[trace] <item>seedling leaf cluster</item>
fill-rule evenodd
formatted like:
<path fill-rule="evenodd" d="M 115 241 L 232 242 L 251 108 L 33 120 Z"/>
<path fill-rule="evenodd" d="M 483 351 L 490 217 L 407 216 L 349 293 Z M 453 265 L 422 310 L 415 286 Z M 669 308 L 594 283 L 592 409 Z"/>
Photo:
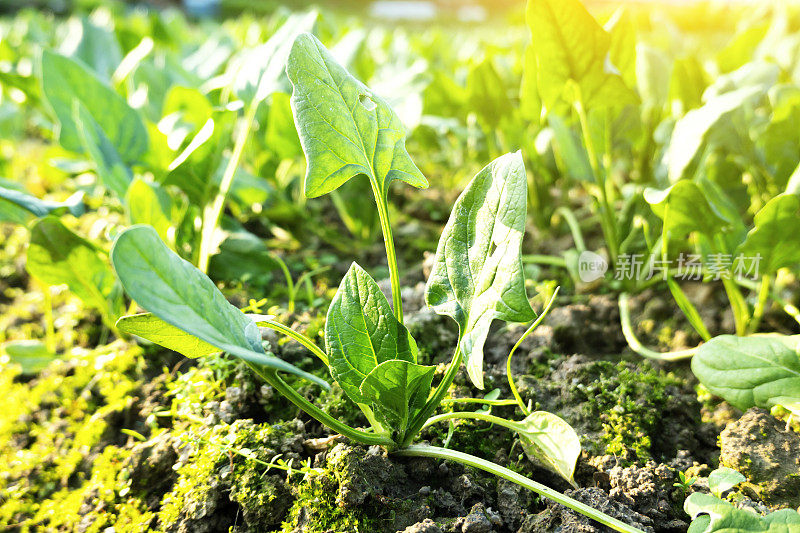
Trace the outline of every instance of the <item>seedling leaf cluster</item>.
<path fill-rule="evenodd" d="M 150 226 L 133 226 L 118 235 L 110 256 L 119 279 L 132 299 L 152 314 L 121 317 L 117 327 L 193 357 L 214 347 L 246 361 L 261 377 L 316 420 L 360 443 L 381 444 L 392 451 L 450 458 L 508 477 L 506 468 L 447 450 L 411 444 L 424 425 L 446 419 L 430 418 L 443 399 L 464 358 L 471 381 L 482 389 L 482 347 L 493 319 L 524 323 L 536 317 L 525 293 L 520 250 L 526 217 L 526 174 L 520 153 L 503 155 L 480 172 L 462 193 L 444 230 L 426 291 L 426 300 L 438 313 L 450 316 L 459 324 L 459 341 L 447 370 L 433 390 L 435 367 L 417 364 L 418 346 L 402 322 L 399 278 L 387 208 L 388 185 L 394 178 L 420 187 L 428 184 L 405 152 L 403 129 L 390 107 L 340 67 L 316 38 L 306 33 L 297 37 L 287 62 L 287 73 L 294 86 L 292 103 L 300 138 L 309 163 L 306 176 L 306 195 L 313 196 L 330 192 L 360 173 L 369 178 L 381 216 L 397 314 L 373 278 L 355 262 L 343 279 L 327 313 L 325 331 L 325 353 L 313 350 L 328 366 L 332 377 L 372 424 L 370 430 L 349 427 L 320 410 L 281 379 L 277 372 L 291 372 L 327 388 L 326 382 L 264 352 L 256 323 L 286 333 L 286 328 L 266 318 L 251 319 L 228 303 L 209 278 L 169 249 Z M 571 481 L 580 446 L 575 431 L 555 415 L 535 411 L 519 422 L 485 414 L 483 418 L 519 433 L 525 453 Z M 630 526 L 561 495 L 558 500 L 620 530 L 631 531 Z M 548 497 L 552 492 L 528 480 L 523 485 Z M 474 418 L 475 413 L 450 413 L 446 418 Z M 311 339 L 303 339 L 303 345 L 314 345 Z M 509 478 L 519 483 L 519 474 Z"/>

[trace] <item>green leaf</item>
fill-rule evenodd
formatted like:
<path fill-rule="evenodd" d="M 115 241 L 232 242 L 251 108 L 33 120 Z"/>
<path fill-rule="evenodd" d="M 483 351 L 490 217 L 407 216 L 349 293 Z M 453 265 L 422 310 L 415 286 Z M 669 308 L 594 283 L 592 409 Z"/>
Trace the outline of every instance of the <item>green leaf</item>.
<path fill-rule="evenodd" d="M 118 236 L 112 248 L 111 259 L 118 276 L 129 295 L 142 307 L 170 325 L 198 338 L 202 341 L 249 362 L 278 370 L 296 374 L 327 388 L 324 381 L 264 352 L 258 327 L 253 321 L 228 302 L 212 281 L 194 266 L 182 259 L 166 246 L 152 227 L 139 225 L 127 229 Z"/>
<path fill-rule="evenodd" d="M 785 397 L 800 398 L 800 357 L 797 350 L 800 336 L 765 336 L 741 337 L 723 335 L 715 338 L 699 347 L 691 363 L 693 373 L 707 389 L 742 411 L 754 406 L 768 408 L 775 404 L 778 398 Z"/>
<path fill-rule="evenodd" d="M 437 313 L 450 316 L 458 323 L 460 331 L 459 346 L 465 358 L 466 367 L 473 384 L 483 389 L 483 346 L 493 319 L 517 322 L 525 322 L 533 319 L 535 315 L 527 299 L 521 260 L 521 246 L 526 220 L 527 178 L 521 154 L 517 152 L 499 157 L 477 174 L 457 200 L 439 241 L 434 265 L 426 287 L 426 301 Z"/>
<path fill-rule="evenodd" d="M 19 207 L 33 215 L 40 218 L 49 215 L 60 215 L 67 212 L 76 217 L 82 215 L 85 211 L 85 206 L 83 202 L 84 192 L 77 192 L 63 202 L 54 202 L 40 199 L 25 192 L 20 188 L 13 188 L 0 186 L 0 217 L 2 217 L 3 209 L 2 205 L 8 203 Z"/>
<path fill-rule="evenodd" d="M 491 56 L 487 56 L 484 60 L 472 66 L 467 74 L 466 85 L 468 104 L 471 111 L 477 114 L 487 126 L 493 130 L 497 128 L 503 118 L 513 112 L 514 106 L 505 91 L 499 91 L 497 87 L 503 87 L 504 83 L 497 70 Z"/>
<path fill-rule="evenodd" d="M 59 356 L 49 351 L 43 342 L 36 340 L 21 340 L 17 341 L 10 341 L 0 345 L 0 353 L 5 353 L 8 357 L 11 363 L 21 365 L 23 375 L 35 375 L 48 366 L 48 365 Z"/>
<path fill-rule="evenodd" d="M 313 10 L 306 13 L 297 13 L 289 15 L 284 23 L 271 35 L 267 41 L 255 47 L 243 51 L 229 62 L 228 73 L 232 75 L 232 87 L 237 95 L 246 102 L 259 103 L 275 92 L 281 92 L 285 90 L 282 85 L 287 85 L 284 76 L 288 57 L 292 48 L 292 44 L 299 34 L 312 31 L 319 16 L 317 12 Z"/>
<path fill-rule="evenodd" d="M 573 130 L 555 113 L 547 115 L 547 122 L 553 133 L 553 149 L 557 156 L 559 165 L 567 176 L 580 182 L 589 183 L 594 181 L 593 171 L 586 151 Z"/>
<path fill-rule="evenodd" d="M 800 396 L 792 398 L 793 397 L 779 397 L 772 399 L 773 405 L 779 406 L 788 411 L 794 416 L 800 418 Z"/>
<path fill-rule="evenodd" d="M 119 153 L 105 133 L 86 108 L 78 101 L 74 101 L 73 119 L 84 149 L 96 164 L 96 172 L 103 184 L 119 198 L 124 198 L 127 190 L 133 178 L 132 172 L 123 161 Z"/>
<path fill-rule="evenodd" d="M 305 181 L 305 193 L 307 197 L 316 197 L 331 192 L 356 175 L 365 174 L 384 199 L 392 180 L 398 179 L 417 187 L 427 187 L 427 181 L 411 160 L 405 148 L 405 130 L 399 119 L 386 102 L 350 74 L 334 60 L 328 51 L 312 34 L 302 34 L 294 42 L 287 65 L 287 73 L 293 86 L 291 102 L 301 143 L 307 159 L 307 171 Z"/>
<path fill-rule="evenodd" d="M 209 268 L 210 276 L 216 280 L 258 284 L 268 284 L 272 278 L 272 273 L 280 267 L 270 252 L 263 239 L 246 230 L 234 219 L 227 217 L 223 217 L 220 222 L 219 232 L 221 241 L 218 246 L 219 252 L 211 256 Z"/>
<path fill-rule="evenodd" d="M 131 184 L 127 191 L 125 199 L 128 215 L 132 224 L 144 224 L 152 226 L 164 242 L 171 242 L 175 239 L 169 236 L 172 225 L 170 218 L 172 203 L 171 199 L 165 190 L 156 184 L 151 184 L 137 177 Z"/>
<path fill-rule="evenodd" d="M 636 64 L 635 71 L 637 80 L 636 84 L 642 100 L 648 104 L 658 109 L 662 108 L 669 98 L 670 73 L 673 68 L 666 53 L 641 42 L 636 48 Z"/>
<path fill-rule="evenodd" d="M 716 58 L 720 71 L 724 73 L 735 70 L 753 60 L 755 50 L 759 44 L 764 38 L 770 27 L 770 23 L 760 23 L 752 26 L 739 33 L 721 50 L 717 53 Z"/>
<path fill-rule="evenodd" d="M 738 484 L 746 481 L 746 477 L 737 471 L 733 469 L 725 467 L 721 467 L 713 471 L 712 471 L 708 478 L 708 482 L 709 488 L 714 495 L 721 497 L 722 493 L 733 488 Z"/>
<path fill-rule="evenodd" d="M 681 108 L 683 112 L 702 106 L 702 95 L 709 83 L 708 75 L 699 59 L 694 54 L 689 56 L 676 59 L 673 64 L 669 87 L 669 100 L 678 102 L 683 105 Z"/>
<path fill-rule="evenodd" d="M 532 35 L 532 47 L 536 60 L 537 82 L 539 94 L 546 108 L 551 111 L 560 99 L 572 103 L 578 98 L 569 88 L 574 85 L 578 88 L 583 106 L 587 109 L 623 105 L 636 102 L 636 95 L 626 85 L 616 68 L 608 58 L 611 47 L 611 37 L 595 20 L 578 0 L 528 0 L 526 19 Z"/>
<path fill-rule="evenodd" d="M 794 533 L 800 529 L 800 513 L 792 509 L 782 509 L 768 514 L 763 517 L 746 509 L 740 509 L 735 507 L 730 503 L 715 496 L 699 492 L 690 494 L 684 503 L 684 510 L 693 520 L 688 533 Z"/>
<path fill-rule="evenodd" d="M 719 231 L 721 227 L 728 225 L 726 219 L 706 197 L 703 191 L 694 181 L 683 180 L 666 189 L 660 190 L 649 188 L 644 191 L 644 198 L 651 206 L 654 213 L 664 221 L 664 233 L 669 235 L 671 239 L 680 239 L 693 231 L 697 231 L 706 235 L 712 236 Z"/>
<path fill-rule="evenodd" d="M 373 405 L 376 414 L 387 427 L 405 429 L 409 421 L 424 405 L 431 390 L 432 381 L 435 371 L 435 366 L 423 366 L 405 360 L 393 359 L 378 364 L 364 379 L 360 387 L 360 395 Z"/>
<path fill-rule="evenodd" d="M 116 323 L 118 330 L 137 336 L 191 358 L 195 358 L 219 352 L 220 349 L 164 321 L 150 313 L 123 316 Z"/>
<path fill-rule="evenodd" d="M 520 112 L 522 117 L 527 120 L 537 122 L 541 120 L 542 110 L 542 102 L 538 90 L 538 82 L 536 56 L 533 47 L 529 44 L 525 50 L 523 60 L 523 75 L 520 87 Z"/>
<path fill-rule="evenodd" d="M 106 259 L 94 245 L 72 232 L 53 216 L 47 216 L 37 221 L 31 230 L 31 235 L 27 255 L 27 268 L 31 275 L 49 285 L 66 284 L 70 290 L 88 305 L 101 311 L 111 321 L 120 315 L 122 303 L 114 274 Z"/>
<path fill-rule="evenodd" d="M 96 24 L 87 17 L 76 18 L 72 17 L 67 22 L 68 33 L 59 49 L 60 54 L 79 60 L 93 69 L 99 77 L 108 81 L 122 60 L 122 51 L 114 31 L 105 25 L 101 26 Z"/>
<path fill-rule="evenodd" d="M 757 514 L 740 509 L 738 509 L 726 501 L 705 493 L 696 492 L 689 495 L 684 503 L 684 511 L 694 520 L 706 527 L 701 529 L 695 526 L 689 531 L 706 532 L 724 531 L 728 533 L 740 533 L 762 531 L 766 531 L 766 527 L 762 527 L 761 518 Z"/>
<path fill-rule="evenodd" d="M 796 231 L 797 223 L 800 218 L 800 197 L 794 194 L 781 194 L 773 198 L 756 213 L 753 227 L 747 235 L 744 241 L 737 250 L 737 254 L 749 258 L 760 257 L 758 264 L 758 275 L 772 275 L 780 268 L 793 266 L 800 263 L 800 232 Z"/>
<path fill-rule="evenodd" d="M 78 103 L 83 106 L 124 162 L 129 164 L 138 160 L 147 151 L 148 145 L 147 131 L 139 114 L 126 103 L 121 97 L 81 63 L 45 49 L 42 55 L 42 82 L 43 94 L 55 113 L 60 125 L 59 140 L 64 147 L 75 152 L 82 152 L 84 147 L 79 130 L 74 118 L 74 104 Z"/>
<path fill-rule="evenodd" d="M 281 159 L 293 159 L 302 155 L 302 150 L 297 132 L 294 123 L 289 94 L 277 92 L 272 94 L 269 108 L 265 138 L 266 146 L 271 150 Z"/>
<path fill-rule="evenodd" d="M 579 438 L 574 429 L 566 422 L 556 415 L 542 411 L 536 411 L 527 416 L 523 421 L 513 424 L 520 427 L 515 429 L 519 436 L 522 447 L 526 455 L 531 461 L 538 462 L 547 468 L 555 472 L 574 484 L 573 477 L 576 463 L 581 451 L 581 446 Z"/>
<path fill-rule="evenodd" d="M 380 364 L 390 360 L 416 361 L 416 351 L 414 341 L 404 326 L 397 321 L 385 296 L 371 276 L 354 262 L 343 279 L 329 309 L 326 320 L 325 335 L 326 350 L 328 354 L 331 374 L 351 399 L 356 403 L 367 404 L 371 401 L 361 393 L 361 386 L 367 376 Z"/>
<path fill-rule="evenodd" d="M 760 97 L 765 90 L 761 87 L 754 87 L 750 86 L 726 93 L 711 99 L 704 105 L 687 113 L 676 122 L 670 140 L 667 152 L 668 171 L 670 182 L 675 183 L 685 176 L 690 165 L 699 155 L 701 150 L 712 136 L 716 129 L 744 106 Z"/>
<path fill-rule="evenodd" d="M 637 61 L 637 37 L 634 22 L 630 13 L 626 8 L 620 7 L 614 13 L 603 28 L 610 36 L 610 46 L 608 54 L 608 58 L 621 75 L 627 87 L 635 88 L 637 79 L 636 75 Z"/>

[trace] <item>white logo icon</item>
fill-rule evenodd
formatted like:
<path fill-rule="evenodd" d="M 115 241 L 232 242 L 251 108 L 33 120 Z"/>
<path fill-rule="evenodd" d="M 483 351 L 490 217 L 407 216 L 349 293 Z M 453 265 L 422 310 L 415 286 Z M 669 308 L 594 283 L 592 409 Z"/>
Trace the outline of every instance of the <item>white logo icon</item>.
<path fill-rule="evenodd" d="M 578 274 L 581 281 L 585 283 L 589 283 L 594 281 L 603 277 L 608 268 L 608 264 L 605 258 L 596 253 L 589 251 L 584 251 L 579 255 L 578 262 Z"/>

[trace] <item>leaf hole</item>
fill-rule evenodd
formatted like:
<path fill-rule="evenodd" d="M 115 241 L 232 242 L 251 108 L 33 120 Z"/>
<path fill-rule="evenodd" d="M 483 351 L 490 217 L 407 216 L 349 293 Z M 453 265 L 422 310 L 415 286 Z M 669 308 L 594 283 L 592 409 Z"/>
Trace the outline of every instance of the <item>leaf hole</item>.
<path fill-rule="evenodd" d="M 359 100 L 360 104 L 368 111 L 374 111 L 377 105 L 368 94 L 359 94 Z"/>

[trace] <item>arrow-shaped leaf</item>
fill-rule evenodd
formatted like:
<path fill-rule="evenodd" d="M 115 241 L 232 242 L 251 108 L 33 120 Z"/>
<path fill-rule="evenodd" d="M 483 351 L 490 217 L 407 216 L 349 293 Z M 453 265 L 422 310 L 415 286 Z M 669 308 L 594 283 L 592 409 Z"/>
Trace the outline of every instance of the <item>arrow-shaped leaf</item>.
<path fill-rule="evenodd" d="M 527 178 L 521 154 L 517 152 L 502 156 L 480 171 L 457 200 L 438 244 L 434 266 L 426 287 L 426 301 L 437 313 L 451 316 L 460 327 L 460 344 L 469 376 L 476 387 L 483 388 L 483 346 L 493 319 L 518 322 L 533 320 L 535 314 L 530 305 L 525 291 L 521 257 L 521 244 L 525 228 Z"/>
<path fill-rule="evenodd" d="M 287 74 L 293 86 L 291 102 L 301 143 L 307 159 L 307 172 L 305 180 L 305 193 L 307 197 L 316 197 L 333 191 L 354 176 L 365 174 L 384 198 L 391 180 L 399 179 L 417 187 L 427 187 L 427 181 L 412 161 L 405 148 L 405 129 L 397 116 L 387 103 L 338 64 L 326 48 L 313 35 L 305 33 L 297 37 L 291 50 L 287 66 Z"/>

